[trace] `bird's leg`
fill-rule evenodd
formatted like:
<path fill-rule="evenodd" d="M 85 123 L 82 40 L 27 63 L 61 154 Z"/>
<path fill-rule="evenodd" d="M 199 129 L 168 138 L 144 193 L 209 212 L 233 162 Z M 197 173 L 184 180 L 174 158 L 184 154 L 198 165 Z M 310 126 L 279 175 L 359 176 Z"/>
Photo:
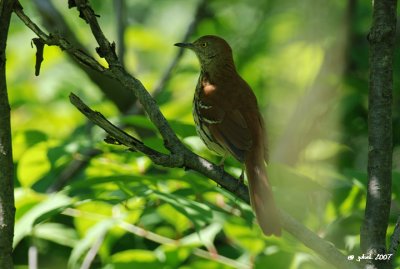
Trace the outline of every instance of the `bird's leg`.
<path fill-rule="evenodd" d="M 218 164 L 218 166 L 220 169 L 221 173 L 221 177 L 223 176 L 224 170 L 224 163 L 227 157 L 227 155 L 223 155 L 222 158 Z"/>
<path fill-rule="evenodd" d="M 244 181 L 244 169 L 242 166 L 242 170 L 241 173 L 239 177 L 239 186 L 241 182 L 243 185 Z"/>
<path fill-rule="evenodd" d="M 227 155 L 223 155 L 221 160 L 220 161 L 217 166 L 218 166 L 220 170 L 221 180 L 224 174 L 224 164 L 225 160 L 227 157 Z"/>
<path fill-rule="evenodd" d="M 237 186 L 235 187 L 234 192 L 236 193 L 241 185 L 244 184 L 244 167 L 242 167 L 242 171 L 239 177 Z"/>

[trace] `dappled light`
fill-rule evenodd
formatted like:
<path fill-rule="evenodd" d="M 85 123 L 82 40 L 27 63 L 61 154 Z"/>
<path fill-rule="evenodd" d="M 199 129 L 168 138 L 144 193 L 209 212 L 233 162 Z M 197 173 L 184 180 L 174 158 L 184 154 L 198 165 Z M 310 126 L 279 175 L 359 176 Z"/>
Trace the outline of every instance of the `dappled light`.
<path fill-rule="evenodd" d="M 81 19 L 76 8 L 69 9 L 66 1 L 33 0 L 20 2 L 26 15 L 47 33 L 63 37 L 75 47 L 96 59 L 105 70 L 92 71 L 89 64 L 78 59 L 68 50 L 46 45 L 39 76 L 35 76 L 35 49 L 30 42 L 36 35 L 14 14 L 11 21 L 7 45 L 7 83 L 11 114 L 16 212 L 13 259 L 16 269 L 27 268 L 29 248 L 35 248 L 40 269 L 85 268 L 121 269 L 126 268 L 247 268 L 337 268 L 344 260 L 350 269 L 363 263 L 346 259 L 363 254 L 360 238 L 368 192 L 375 199 L 381 199 L 380 179 L 368 179 L 368 111 L 369 63 L 367 35 L 372 22 L 372 7 L 369 1 L 268 0 L 232 1 L 89 1 L 108 40 L 115 43 L 116 54 L 123 63 L 111 65 L 109 59 L 101 57 L 88 23 Z M 178 42 L 192 42 L 204 35 L 220 35 L 231 45 L 237 71 L 250 86 L 258 100 L 258 107 L 265 121 L 268 149 L 267 172 L 277 207 L 330 246 L 342 261 L 335 263 L 316 250 L 304 234 L 295 234 L 285 222 L 291 219 L 283 215 L 282 237 L 266 237 L 258 224 L 246 190 L 239 179 L 245 166 L 230 156 L 222 166 L 212 166 L 207 160 L 217 165 L 221 158 L 207 148 L 196 132 L 192 114 L 193 97 L 201 68 L 195 54 L 173 45 Z M 172 155 L 171 145 L 149 114 L 122 80 L 110 82 L 117 73 L 111 70 L 124 67 L 153 97 L 177 137 L 189 150 L 202 157 L 192 161 L 201 165 L 201 171 L 183 161 L 180 166 L 157 165 L 155 161 Z M 399 38 L 397 34 L 394 65 L 393 114 L 393 181 L 387 243 L 394 230 L 399 213 L 400 191 L 400 67 Z M 112 123 L 134 137 L 133 142 L 154 150 L 157 154 L 143 153 L 142 148 L 129 147 L 88 120 L 68 99 L 72 91 L 92 109 L 99 112 Z M 237 177 L 237 186 L 218 185 L 211 174 L 222 179 Z M 392 257 L 393 269 L 400 265 L 400 258 Z M 116 2 L 124 3 L 122 9 L 117 9 Z M 48 4 L 56 9 L 45 9 Z"/>

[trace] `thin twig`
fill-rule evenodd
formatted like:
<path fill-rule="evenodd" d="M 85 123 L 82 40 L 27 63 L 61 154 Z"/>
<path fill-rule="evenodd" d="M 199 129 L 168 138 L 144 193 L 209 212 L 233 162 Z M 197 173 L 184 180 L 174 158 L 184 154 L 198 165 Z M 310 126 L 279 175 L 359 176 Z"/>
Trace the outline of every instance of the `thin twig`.
<path fill-rule="evenodd" d="M 47 27 L 56 27 L 57 29 L 61 29 L 61 33 L 66 35 L 70 41 L 72 38 L 72 44 L 76 44 L 76 46 L 87 53 L 84 47 L 79 42 L 76 37 L 63 19 L 61 19 L 61 14 L 57 11 L 50 0 L 35 0 L 34 3 L 36 4 L 39 11 L 45 19 L 45 21 L 49 26 Z M 53 192 L 61 189 L 68 181 L 70 179 L 85 167 L 92 157 L 97 156 L 100 152 L 95 149 L 90 149 L 83 153 L 81 158 L 75 158 L 62 172 L 53 185 L 48 188 L 47 192 Z M 105 76 L 101 77 L 84 66 L 80 65 L 87 74 L 99 87 L 105 94 L 110 99 L 120 108 L 125 106 L 120 105 L 118 101 L 121 99 L 114 100 L 119 91 L 119 82 L 116 86 L 110 83 L 115 83 L 115 80 L 111 80 Z M 182 57 L 183 53 L 183 49 L 180 49 L 172 60 L 163 74 L 162 77 L 155 88 L 152 92 L 152 96 L 155 98 L 160 94 L 169 80 L 174 69 Z M 183 37 L 183 42 L 187 41 L 196 29 L 200 21 L 211 16 L 211 15 L 207 8 L 205 0 L 203 0 L 198 5 L 193 20 L 188 27 L 186 32 Z M 134 102 L 130 109 L 121 110 L 123 114 L 134 114 L 143 113 L 143 109 L 139 102 Z M 121 54 L 123 50 L 121 43 L 124 41 L 120 35 L 118 39 L 118 54 L 120 61 L 123 57 Z M 120 13 L 121 4 L 124 5 L 123 0 L 119 0 L 115 8 Z M 119 36 L 123 31 L 119 25 L 118 27 L 118 34 Z M 113 93 L 112 95 L 107 94 L 109 88 L 111 88 Z M 121 98 L 125 100 L 135 100 L 135 98 Z M 108 79 L 107 83 L 104 81 Z"/>
<path fill-rule="evenodd" d="M 76 58 L 67 51 L 67 54 L 75 65 L 84 72 L 89 79 L 95 84 L 101 93 L 116 106 L 121 113 L 126 113 L 129 108 L 136 102 L 136 98 L 133 93 L 126 90 L 119 82 L 112 78 L 104 75 L 89 67 L 80 63 Z M 67 39 L 73 46 L 89 55 L 91 55 L 76 35 L 76 31 L 72 30 L 66 21 L 61 12 L 56 8 L 51 0 L 33 0 L 33 2 L 41 16 L 42 22 L 46 26 L 47 31 L 52 32 Z M 118 40 L 118 46 L 120 43 Z"/>
<path fill-rule="evenodd" d="M 69 180 L 79 173 L 82 169 L 86 167 L 92 158 L 99 155 L 103 151 L 93 148 L 89 148 L 91 149 L 86 150 L 82 153 L 78 154 L 74 158 L 62 171 L 55 182 L 53 182 L 51 186 L 48 188 L 46 192 L 49 193 L 55 192 L 62 189 L 67 183 Z"/>
<path fill-rule="evenodd" d="M 184 167 L 197 171 L 210 178 L 229 191 L 233 193 L 249 204 L 249 196 L 247 187 L 242 183 L 238 183 L 236 179 L 222 170 L 217 166 L 188 150 L 181 142 L 171 128 L 154 100 L 144 87 L 141 82 L 127 73 L 119 63 L 113 45 L 107 41 L 98 24 L 95 14 L 87 1 L 83 0 L 76 0 L 78 8 L 85 19 L 89 24 L 96 39 L 100 46 L 98 53 L 108 61 L 109 69 L 102 68 L 105 75 L 112 77 L 121 82 L 125 88 L 135 93 L 144 108 L 150 119 L 155 125 L 164 139 L 165 145 L 172 153 L 169 155 L 160 153 L 146 146 L 138 140 L 130 136 L 110 123 L 99 113 L 90 110 L 86 105 L 80 108 L 81 112 L 98 125 L 110 133 L 113 138 L 130 148 L 141 151 L 158 164 L 173 167 Z M 338 268 L 357 268 L 353 263 L 349 262 L 343 254 L 330 243 L 320 238 L 298 222 L 282 211 L 281 215 L 283 227 L 326 260 Z M 60 47 L 72 49 L 59 41 L 63 39 L 48 40 L 48 36 L 44 35 L 45 40 L 56 42 Z M 88 59 L 77 52 L 77 57 L 81 57 L 91 65 L 92 57 Z M 80 100 L 77 98 L 73 97 L 72 103 Z M 93 68 L 98 68 L 97 61 Z M 22 10 L 18 10 L 20 18 Z"/>
<path fill-rule="evenodd" d="M 239 262 L 226 257 L 227 256 L 222 256 L 219 254 L 212 253 L 202 249 L 197 248 L 193 249 L 193 254 L 199 257 L 201 257 L 210 260 L 214 260 L 222 264 L 228 265 L 229 266 L 233 268 L 248 269 L 254 268 L 251 266 L 253 265 L 242 263 L 244 262 Z"/>
<path fill-rule="evenodd" d="M 94 36 L 100 47 L 96 49 L 100 56 L 105 58 L 109 65 L 109 69 L 111 72 L 110 76 L 114 76 L 126 89 L 134 93 L 139 100 L 150 119 L 159 131 L 161 136 L 163 137 L 166 148 L 172 152 L 178 152 L 182 153 L 184 151 L 184 147 L 168 123 L 164 116 L 160 111 L 158 106 L 155 101 L 139 80 L 133 77 L 123 69 L 122 65 L 119 62 L 115 50 L 115 46 L 107 40 L 98 23 L 96 15 L 87 0 L 76 0 L 77 7 L 86 22 L 88 22 Z"/>
<path fill-rule="evenodd" d="M 155 163 L 167 167 L 186 167 L 201 173 L 213 180 L 224 188 L 233 193 L 244 201 L 249 203 L 248 189 L 242 182 L 238 183 L 234 177 L 219 169 L 217 165 L 213 164 L 191 152 L 186 152 L 182 164 L 178 161 L 182 159 L 173 154 L 169 155 L 161 153 L 144 145 L 142 142 L 131 136 L 108 121 L 101 113 L 93 111 L 76 96 L 72 93 L 70 97 L 72 104 L 76 106 L 86 117 L 105 131 L 121 144 L 145 154 Z M 312 249 L 328 262 L 334 265 L 338 268 L 358 268 L 353 264 L 331 243 L 324 240 L 286 213 L 280 209 L 281 220 L 283 228 L 297 238 L 308 247 Z"/>
<path fill-rule="evenodd" d="M 38 252 L 37 245 L 36 247 L 33 243 L 30 247 L 29 245 L 28 254 L 28 268 L 31 269 L 37 269 L 38 267 Z"/>
<path fill-rule="evenodd" d="M 48 35 L 42 30 L 24 13 L 22 7 L 19 5 L 15 5 L 14 12 L 28 28 L 29 28 L 40 38 L 41 38 L 44 43 L 49 46 L 58 46 L 63 50 L 67 51 L 77 60 L 81 63 L 88 66 L 97 71 L 102 72 L 106 74 L 110 71 L 101 65 L 92 57 L 87 54 L 81 50 L 74 48 L 68 41 L 61 37 L 56 35 Z"/>
<path fill-rule="evenodd" d="M 161 245 L 168 245 L 177 247 L 184 246 L 180 240 L 175 240 L 155 233 L 135 225 L 122 220 L 118 220 L 118 226 L 128 232 L 151 241 L 157 243 Z M 213 260 L 219 263 L 227 265 L 233 268 L 250 269 L 251 267 L 248 263 L 240 262 L 218 254 L 208 252 L 208 251 L 198 248 L 193 248 L 192 253 L 196 256 L 204 258 L 209 260 Z M 99 214 L 90 212 L 85 212 L 80 210 L 68 208 L 62 214 L 74 217 L 83 217 L 96 220 L 103 220 L 110 217 L 103 215 Z"/>
<path fill-rule="evenodd" d="M 169 155 L 161 153 L 144 145 L 142 142 L 128 134 L 114 125 L 109 121 L 100 113 L 92 110 L 87 105 L 83 103 L 81 99 L 72 93 L 71 92 L 70 97 L 71 103 L 77 108 L 91 121 L 95 124 L 99 126 L 103 129 L 114 139 L 120 144 L 124 145 L 134 151 L 139 151 L 143 153 L 149 157 L 154 163 L 164 166 L 169 167 L 183 167 L 183 156 L 174 154 Z"/>
<path fill-rule="evenodd" d="M 106 231 L 105 231 L 101 234 L 100 234 L 95 242 L 91 247 L 88 252 L 87 252 L 85 257 L 80 268 L 81 269 L 89 269 L 95 258 L 103 242 L 105 237 Z"/>

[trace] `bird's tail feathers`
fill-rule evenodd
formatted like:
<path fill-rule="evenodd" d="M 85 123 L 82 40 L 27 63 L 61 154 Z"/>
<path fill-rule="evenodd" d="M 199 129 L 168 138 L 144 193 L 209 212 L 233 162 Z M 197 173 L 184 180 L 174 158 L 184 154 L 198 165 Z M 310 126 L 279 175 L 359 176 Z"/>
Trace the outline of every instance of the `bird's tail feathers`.
<path fill-rule="evenodd" d="M 259 224 L 265 235 L 272 235 L 281 236 L 281 225 L 278 211 L 275 205 L 271 186 L 268 179 L 264 161 L 263 148 L 259 148 L 252 151 L 250 151 L 245 161 L 246 171 L 248 179 L 251 204 L 256 215 Z"/>

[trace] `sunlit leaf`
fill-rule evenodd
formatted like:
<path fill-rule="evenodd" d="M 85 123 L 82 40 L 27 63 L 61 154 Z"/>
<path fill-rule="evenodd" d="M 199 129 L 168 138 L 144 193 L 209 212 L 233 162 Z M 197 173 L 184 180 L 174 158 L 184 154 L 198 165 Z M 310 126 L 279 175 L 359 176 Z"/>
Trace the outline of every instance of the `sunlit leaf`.
<path fill-rule="evenodd" d="M 189 235 L 181 239 L 182 244 L 184 245 L 191 246 L 199 246 L 203 245 L 207 247 L 213 247 L 215 238 L 217 235 L 222 229 L 223 225 L 220 223 L 213 223 L 208 226 L 195 233 Z"/>
<path fill-rule="evenodd" d="M 116 221 L 112 219 L 106 219 L 96 223 L 95 225 L 91 226 L 79 241 L 75 244 L 68 262 L 69 268 L 80 268 L 80 261 L 90 248 L 95 244 L 102 243 L 98 240 L 102 240 L 106 234 L 108 230 L 116 224 Z"/>
<path fill-rule="evenodd" d="M 73 229 L 64 225 L 56 223 L 41 223 L 43 224 L 36 225 L 33 231 L 33 234 L 35 237 L 51 241 L 55 243 L 70 247 L 74 247 L 78 240 L 77 232 Z"/>
<path fill-rule="evenodd" d="M 147 250 L 141 250 L 138 249 L 134 250 L 128 250 L 116 253 L 111 257 L 112 267 L 110 268 L 119 269 L 157 269 L 162 268 L 162 264 L 157 258 L 154 252 Z"/>
<path fill-rule="evenodd" d="M 173 226 L 179 233 L 183 233 L 184 231 L 190 227 L 191 223 L 187 216 L 186 216 L 175 209 L 172 205 L 168 204 L 164 204 L 158 207 L 157 206 L 157 211 L 161 216 L 164 219 L 169 223 L 173 225 Z"/>
<path fill-rule="evenodd" d="M 25 187 L 29 187 L 36 183 L 40 179 L 50 170 L 51 166 L 48 156 L 49 146 L 47 142 L 41 142 L 32 147 L 27 150 L 21 158 L 20 161 L 17 172 L 19 181 L 20 181 L 21 185 Z"/>
<path fill-rule="evenodd" d="M 68 197 L 60 193 L 48 195 L 47 199 L 39 203 L 33 207 L 22 216 L 20 218 L 16 223 L 15 227 L 14 242 L 14 247 L 26 236 L 30 234 L 35 224 L 40 221 L 43 221 L 53 215 L 59 214 L 62 210 L 71 205 L 71 199 Z"/>
<path fill-rule="evenodd" d="M 88 201 L 74 207 L 80 211 L 80 216 L 75 218 L 74 219 L 75 226 L 80 236 L 84 237 L 88 232 L 90 230 L 100 222 L 112 216 L 113 206 L 107 203 L 99 201 Z"/>
<path fill-rule="evenodd" d="M 259 228 L 256 228 L 258 231 L 253 230 L 254 228 L 247 226 L 244 220 L 236 218 L 232 218 L 224 224 L 224 230 L 227 236 L 241 247 L 254 254 L 257 254 L 263 250 L 265 246 L 265 243 L 262 236 L 261 237 L 261 232 Z"/>
<path fill-rule="evenodd" d="M 202 228 L 207 222 L 211 220 L 212 216 L 212 213 L 209 207 L 204 204 L 200 203 L 175 195 L 154 191 L 153 193 L 157 195 L 161 199 L 167 202 L 174 207 L 177 211 L 181 213 L 191 220 L 197 229 Z"/>
<path fill-rule="evenodd" d="M 183 261 L 187 259 L 191 253 L 191 248 L 180 245 L 179 246 L 167 245 L 162 245 L 159 247 L 154 251 L 159 259 L 169 266 L 173 268 L 174 268 L 180 265 Z"/>

